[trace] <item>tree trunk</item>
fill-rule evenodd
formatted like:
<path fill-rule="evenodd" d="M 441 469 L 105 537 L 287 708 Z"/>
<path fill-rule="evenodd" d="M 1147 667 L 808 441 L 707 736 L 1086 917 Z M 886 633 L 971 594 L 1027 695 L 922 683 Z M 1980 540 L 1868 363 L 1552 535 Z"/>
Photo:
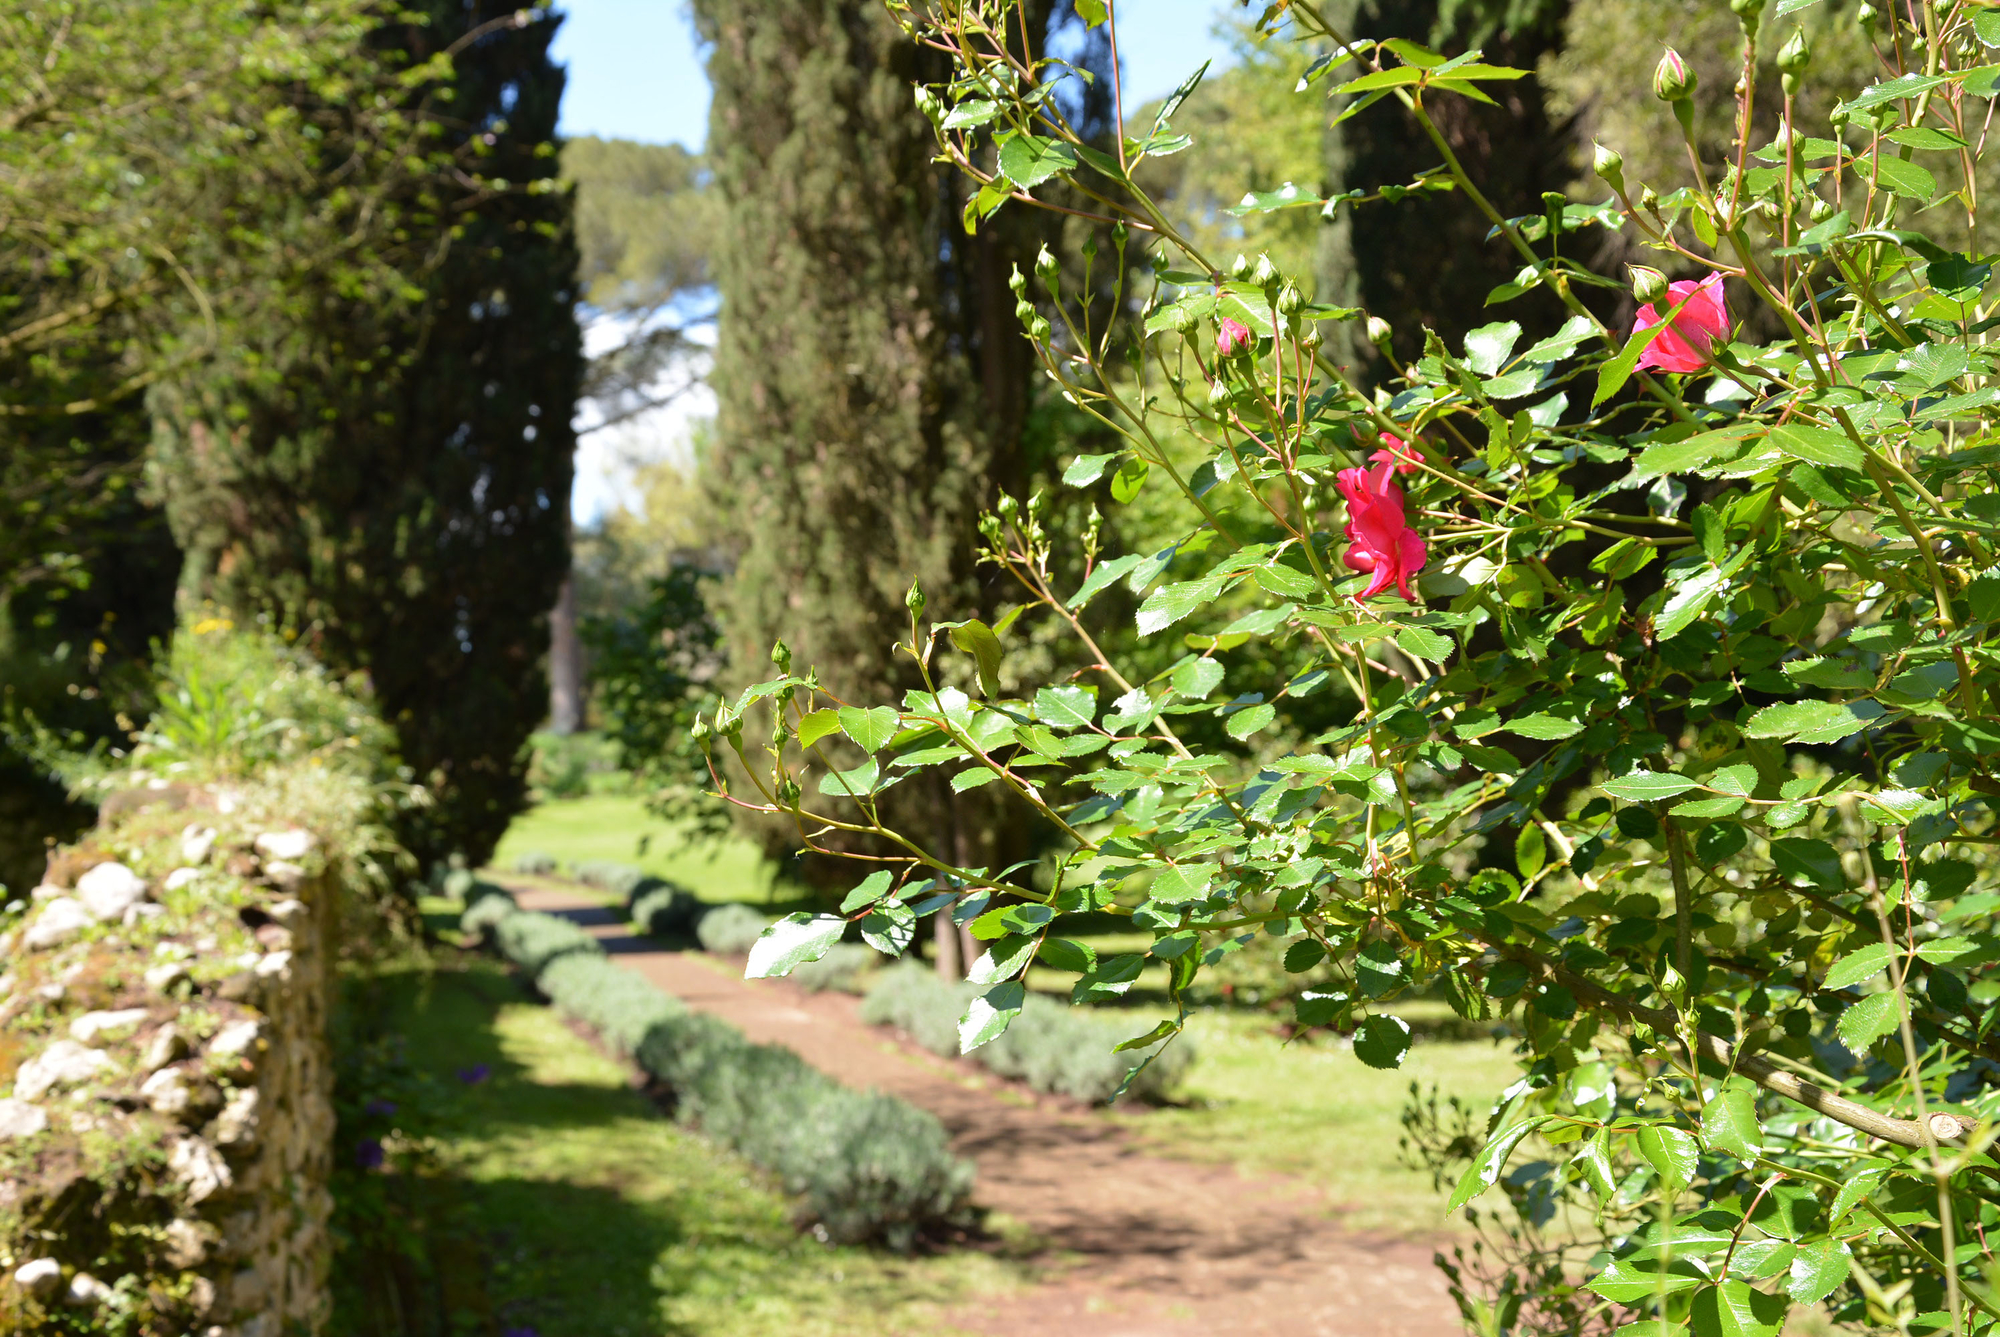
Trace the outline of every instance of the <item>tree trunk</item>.
<path fill-rule="evenodd" d="M 550 692 L 549 729 L 557 735 L 572 735 L 583 726 L 581 649 L 578 634 L 575 583 L 572 575 L 565 578 L 550 617 L 550 638 L 548 679 Z"/>
<path fill-rule="evenodd" d="M 954 983 L 963 977 L 959 931 L 952 921 L 950 907 L 937 910 L 933 917 L 936 972 L 943 981 Z"/>

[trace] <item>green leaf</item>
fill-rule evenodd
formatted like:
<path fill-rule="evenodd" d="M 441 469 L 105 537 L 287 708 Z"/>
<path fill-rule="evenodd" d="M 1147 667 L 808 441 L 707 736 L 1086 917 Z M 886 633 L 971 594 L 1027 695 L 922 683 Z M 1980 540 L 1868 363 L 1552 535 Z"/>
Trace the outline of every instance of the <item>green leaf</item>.
<path fill-rule="evenodd" d="M 859 921 L 858 927 L 863 941 L 877 952 L 897 958 L 909 947 L 915 936 L 916 914 L 912 908 L 896 901 L 881 901 Z"/>
<path fill-rule="evenodd" d="M 1680 775 L 1669 772 L 1638 771 L 1621 778 L 1606 782 L 1602 787 L 1608 795 L 1631 802 L 1648 803 L 1663 800 L 1698 787 L 1697 782 Z"/>
<path fill-rule="evenodd" d="M 998 772 L 983 765 L 977 765 L 962 770 L 953 775 L 950 784 L 953 793 L 961 793 L 993 783 L 1001 778 Z"/>
<path fill-rule="evenodd" d="M 1670 1125 L 1652 1124 L 1640 1128 L 1635 1140 L 1639 1152 L 1677 1192 L 1692 1182 L 1698 1158 L 1698 1144 L 1690 1133 Z"/>
<path fill-rule="evenodd" d="M 1112 461 L 1116 460 L 1122 452 L 1079 455 L 1065 470 L 1061 481 L 1072 487 L 1087 487 L 1098 480 Z"/>
<path fill-rule="evenodd" d="M 1771 856 L 1779 871 L 1787 877 L 1802 877 L 1815 886 L 1838 893 L 1845 890 L 1845 881 L 1839 854 L 1824 840 L 1805 838 L 1786 838 L 1770 841 Z"/>
<path fill-rule="evenodd" d="M 1517 836 L 1515 843 L 1516 864 L 1523 878 L 1532 878 L 1545 866 L 1547 858 L 1547 840 L 1541 828 L 1531 823 L 1523 826 Z"/>
<path fill-rule="evenodd" d="M 1414 626 L 1404 626 L 1397 629 L 1394 639 L 1401 648 L 1414 657 L 1440 664 L 1448 658 L 1455 648 L 1454 642 L 1447 634 L 1427 628 Z"/>
<path fill-rule="evenodd" d="M 875 753 L 887 745 L 897 731 L 900 716 L 894 708 L 885 706 L 866 710 L 852 707 L 842 707 L 837 713 L 841 729 L 855 743 L 868 753 Z"/>
<path fill-rule="evenodd" d="M 1113 1046 L 1113 1052 L 1121 1052 L 1146 1048 L 1161 1042 L 1178 1033 L 1180 1029 L 1179 1024 L 1171 1018 L 1160 1022 L 1148 1031 L 1121 1042 Z"/>
<path fill-rule="evenodd" d="M 1937 192 L 1937 181 L 1932 173 L 1916 163 L 1881 154 L 1873 161 L 1879 183 L 1892 193 L 1920 201 L 1929 201 Z"/>
<path fill-rule="evenodd" d="M 1859 473 L 1865 468 L 1863 452 L 1845 435 L 1824 429 L 1794 423 L 1773 427 L 1769 440 L 1787 455 L 1815 465 L 1840 467 Z"/>
<path fill-rule="evenodd" d="M 1105 0 L 1075 0 L 1074 9 L 1078 17 L 1084 21 L 1087 28 L 1095 28 L 1104 24 L 1109 19 L 1109 10 Z"/>
<path fill-rule="evenodd" d="M 1156 877 L 1148 893 L 1148 900 L 1162 904 L 1177 905 L 1197 901 L 1206 897 L 1216 869 L 1214 864 L 1181 864 L 1169 866 Z"/>
<path fill-rule="evenodd" d="M 1025 134 L 1016 134 L 1000 147 L 999 164 L 1007 178 L 1023 188 L 1031 188 L 1077 166 L 1076 154 L 1066 144 Z"/>
<path fill-rule="evenodd" d="M 948 113 L 942 124 L 942 128 L 947 130 L 976 127 L 990 123 L 999 115 L 999 106 L 996 101 L 985 99 L 974 99 L 959 103 Z"/>
<path fill-rule="evenodd" d="M 1663 1259 L 1656 1255 L 1636 1258 L 1614 1260 L 1585 1286 L 1615 1304 L 1639 1304 L 1657 1296 L 1678 1294 L 1705 1284 L 1706 1279 L 1686 1257 L 1675 1257 L 1663 1268 Z M 1684 1328 L 1668 1328 L 1669 1333 L 1685 1333 Z"/>
<path fill-rule="evenodd" d="M 984 622 L 977 619 L 970 619 L 950 629 L 950 637 L 955 647 L 975 657 L 981 689 L 989 700 L 1000 695 L 999 669 L 1002 661 L 1003 651 L 997 636 Z"/>
<path fill-rule="evenodd" d="M 967 973 L 967 980 L 976 985 L 992 985 L 1011 979 L 1022 972 L 1034 957 L 1036 941 L 1033 937 L 1010 934 L 999 939 L 975 960 Z"/>
<path fill-rule="evenodd" d="M 801 720 L 798 727 L 798 741 L 801 748 L 809 748 L 824 738 L 842 731 L 838 710 L 829 708 L 812 712 Z"/>
<path fill-rule="evenodd" d="M 1099 563 L 1076 594 L 1071 597 L 1067 606 L 1074 611 L 1081 610 L 1096 596 L 1145 560 L 1145 554 L 1134 553 Z"/>
<path fill-rule="evenodd" d="M 1879 1162 L 1844 1175 L 1830 1214 L 1830 1228 L 1839 1229 L 1845 1223 L 1850 1212 L 1879 1188 L 1889 1170 L 1886 1164 Z"/>
<path fill-rule="evenodd" d="M 849 771 L 829 773 L 820 777 L 818 789 L 821 794 L 832 797 L 866 796 L 874 792 L 880 777 L 879 763 L 872 759 Z"/>
<path fill-rule="evenodd" d="M 1180 665 L 1171 676 L 1171 686 L 1176 693 L 1193 700 L 1204 699 L 1223 681 L 1224 671 L 1220 662 L 1211 658 L 1197 658 Z"/>
<path fill-rule="evenodd" d="M 1864 1054 L 1874 1041 L 1898 1029 L 1901 1020 L 1896 996 L 1892 991 L 1864 997 L 1843 1011 L 1835 1028 L 1843 1045 L 1857 1054 Z"/>
<path fill-rule="evenodd" d="M 959 1023 L 960 1053 L 968 1053 L 999 1037 L 1022 1011 L 1025 999 L 1025 986 L 1017 979 L 997 985 L 972 999 Z"/>
<path fill-rule="evenodd" d="M 1071 729 L 1089 727 L 1094 720 L 1096 713 L 1096 697 L 1094 691 L 1086 687 L 1074 685 L 1039 688 L 1035 700 L 1035 712 L 1038 719 L 1055 728 Z"/>
<path fill-rule="evenodd" d="M 1514 717 L 1505 726 L 1506 731 L 1539 740 L 1557 740 L 1570 737 L 1582 731 L 1584 726 L 1578 722 L 1547 714 L 1537 713 Z"/>
<path fill-rule="evenodd" d="M 1866 727 L 1870 721 L 1859 716 L 1848 704 L 1819 701 L 1803 701 L 1768 706 L 1755 713 L 1743 730 L 1748 737 L 1822 743 L 1837 742 Z"/>
<path fill-rule="evenodd" d="M 1038 958 L 1040 964 L 1052 969 L 1081 974 L 1091 970 L 1097 965 L 1097 956 L 1094 948 L 1087 944 L 1068 939 L 1050 938 L 1044 942 Z"/>
<path fill-rule="evenodd" d="M 1139 494 L 1150 472 L 1150 463 L 1137 456 L 1130 456 L 1123 461 L 1113 478 L 1110 489 L 1112 498 L 1120 504 L 1129 503 Z"/>
<path fill-rule="evenodd" d="M 1522 328 L 1518 323 L 1510 321 L 1486 325 L 1469 331 L 1465 337 L 1465 360 L 1468 367 L 1481 376 L 1493 376 L 1501 370 L 1522 334 Z"/>
<path fill-rule="evenodd" d="M 1275 719 L 1275 707 L 1267 703 L 1250 706 L 1229 716 L 1225 724 L 1225 730 L 1233 739 L 1244 740 L 1269 725 Z"/>
<path fill-rule="evenodd" d="M 1383 940 L 1376 940 L 1365 944 L 1357 955 L 1354 965 L 1356 981 L 1369 998 L 1379 998 L 1409 983 L 1409 975 L 1406 963 L 1401 960 L 1393 944 Z"/>
<path fill-rule="evenodd" d="M 1138 979 L 1146 964 L 1145 958 L 1135 954 L 1121 954 L 1101 959 L 1087 971 L 1073 988 L 1072 1000 L 1079 1004 L 1121 996 L 1127 992 Z"/>
<path fill-rule="evenodd" d="M 1731 1278 L 1695 1294 L 1690 1313 L 1690 1325 L 1695 1337 L 1779 1337 L 1791 1308 L 1785 1297 L 1755 1290 L 1743 1281 Z"/>
<path fill-rule="evenodd" d="M 1303 938 L 1288 947 L 1283 958 L 1284 969 L 1289 973 L 1303 973 L 1317 966 L 1326 959 L 1327 954 L 1323 944 L 1311 938 Z"/>
<path fill-rule="evenodd" d="M 1695 472 L 1716 461 L 1731 459 L 1741 452 L 1743 442 L 1756 433 L 1753 427 L 1736 426 L 1707 432 L 1679 441 L 1660 442 L 1648 446 L 1634 463 L 1632 477 L 1636 480 L 1683 472 Z"/>
<path fill-rule="evenodd" d="M 1355 1056 L 1369 1066 L 1377 1069 L 1392 1070 L 1399 1068 L 1410 1047 L 1411 1039 L 1410 1026 L 1399 1018 L 1386 1015 L 1372 1015 L 1365 1019 L 1356 1031 L 1353 1046 Z"/>
<path fill-rule="evenodd" d="M 1874 943 L 1844 957 L 1830 969 L 1821 987 L 1830 991 L 1843 989 L 1873 978 L 1887 968 L 1892 954 L 1887 944 Z"/>
<path fill-rule="evenodd" d="M 888 892 L 893 879 L 891 873 L 885 870 L 878 870 L 867 877 L 844 898 L 840 908 L 841 914 L 846 915 L 873 904 Z"/>
<path fill-rule="evenodd" d="M 1655 620 L 1655 635 L 1658 640 L 1668 640 L 1677 635 L 1703 613 L 1714 596 L 1727 584 L 1728 578 L 1721 570 L 1711 568 L 1704 570 L 1672 590 Z"/>
<path fill-rule="evenodd" d="M 1727 1152 L 1746 1162 L 1754 1161 L 1762 1152 L 1762 1131 L 1755 1111 L 1755 1087 L 1746 1081 L 1731 1079 L 1708 1103 L 1701 1115 L 1702 1139 L 1709 1149 Z"/>
<path fill-rule="evenodd" d="M 819 960 L 843 937 L 847 922 L 842 917 L 795 912 L 777 921 L 765 929 L 750 951 L 744 978 L 749 979 L 780 977 L 787 975 L 800 964 Z"/>
<path fill-rule="evenodd" d="M 1211 575 L 1200 579 L 1163 585 L 1145 600 L 1139 609 L 1136 618 L 1137 629 L 1142 636 L 1154 634 L 1179 621 L 1220 596 L 1227 582 L 1227 577 Z"/>
<path fill-rule="evenodd" d="M 1601 1203 L 1608 1202 L 1615 1192 L 1616 1184 L 1610 1159 L 1608 1128 L 1600 1128 L 1581 1145 L 1571 1163 L 1580 1166 L 1588 1184 Z"/>
<path fill-rule="evenodd" d="M 1851 1249 L 1844 1240 L 1827 1238 L 1800 1247 L 1791 1262 L 1786 1291 L 1795 1302 L 1808 1305 L 1817 1303 L 1833 1293 L 1848 1278 L 1852 1257 Z"/>
<path fill-rule="evenodd" d="M 1619 354 L 1600 365 L 1592 405 L 1593 409 L 1619 392 L 1633 373 L 1643 352 L 1671 322 L 1671 313 L 1669 319 L 1642 330 L 1636 330 Z"/>
<path fill-rule="evenodd" d="M 1448 1215 L 1477 1197 L 1496 1182 L 1509 1156 L 1521 1141 L 1551 1121 L 1550 1116 L 1535 1116 L 1508 1127 L 1493 1136 L 1470 1164 L 1455 1189 L 1445 1209 Z"/>
<path fill-rule="evenodd" d="M 1930 964 L 1947 964 L 1981 950 L 1981 944 L 1973 938 L 1962 936 L 1951 936 L 1928 941 L 1918 946 L 1915 953 L 1918 958 Z M 1920 887 L 1923 880 L 1920 872 L 1918 879 Z"/>

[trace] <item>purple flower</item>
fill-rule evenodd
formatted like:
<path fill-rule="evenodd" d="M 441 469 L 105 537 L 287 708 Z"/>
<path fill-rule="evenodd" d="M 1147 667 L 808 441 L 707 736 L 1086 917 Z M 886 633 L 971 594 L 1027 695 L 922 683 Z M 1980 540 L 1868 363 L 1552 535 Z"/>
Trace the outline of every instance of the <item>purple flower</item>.
<path fill-rule="evenodd" d="M 377 1169 L 383 1164 L 385 1157 L 383 1146 L 377 1139 L 364 1139 L 356 1147 L 356 1161 L 361 1169 Z"/>
<path fill-rule="evenodd" d="M 365 1113 L 372 1116 L 390 1116 L 396 1113 L 398 1107 L 395 1102 L 379 1098 L 369 1101 L 365 1108 Z"/>
<path fill-rule="evenodd" d="M 511 1327 L 503 1330 L 502 1337 L 540 1337 L 533 1327 Z"/>
<path fill-rule="evenodd" d="M 490 1065 L 482 1063 L 458 1070 L 459 1080 L 468 1085 L 477 1085 L 486 1081 L 491 1073 Z"/>

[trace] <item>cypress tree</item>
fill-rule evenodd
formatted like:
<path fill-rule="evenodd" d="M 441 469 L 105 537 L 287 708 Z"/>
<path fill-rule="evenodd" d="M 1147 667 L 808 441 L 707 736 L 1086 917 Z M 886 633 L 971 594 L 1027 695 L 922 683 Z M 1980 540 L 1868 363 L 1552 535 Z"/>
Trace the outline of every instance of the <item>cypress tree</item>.
<path fill-rule="evenodd" d="M 583 361 L 573 310 L 576 260 L 566 194 L 556 187 L 555 124 L 564 75 L 547 57 L 558 20 L 550 10 L 428 0 L 429 24 L 395 25 L 377 39 L 416 65 L 448 52 L 452 75 L 425 89 L 413 116 L 445 170 L 418 178 L 389 202 L 413 244 L 401 301 L 361 300 L 336 282 L 297 295 L 287 319 L 233 328 L 232 350 L 200 376 L 156 390 L 155 476 L 187 559 L 182 590 L 245 614 L 269 614 L 335 667 L 366 669 L 414 778 L 431 788 L 433 803 L 409 813 L 403 840 L 426 862 L 458 850 L 481 861 L 525 800 L 523 744 L 546 710 L 547 617 L 567 566 L 567 511 L 573 443 L 570 421 Z"/>
<path fill-rule="evenodd" d="M 696 0 L 697 24 L 712 48 L 709 158 L 722 217 L 713 264 L 722 304 L 714 374 L 719 416 L 704 478 L 735 566 L 718 595 L 735 687 L 760 677 L 779 638 L 838 695 L 857 702 L 897 701 L 919 679 L 890 649 L 906 628 L 905 591 L 919 581 L 937 619 L 987 615 L 1004 592 L 982 580 L 970 562 L 979 511 L 1002 491 L 1019 492 L 1030 470 L 1021 445 L 1031 363 L 1007 284 L 1013 263 L 1027 270 L 1046 222 L 1023 211 L 1002 213 L 969 237 L 958 224 L 964 200 L 954 174 L 935 167 L 932 129 L 912 103 L 912 83 L 939 80 L 946 68 L 907 39 L 876 0 L 769 0 L 754 6 Z M 953 833 L 971 861 L 1011 834 L 990 799 L 903 787 L 888 795 L 912 819 Z M 773 852 L 796 849 L 795 832 L 763 831 Z"/>

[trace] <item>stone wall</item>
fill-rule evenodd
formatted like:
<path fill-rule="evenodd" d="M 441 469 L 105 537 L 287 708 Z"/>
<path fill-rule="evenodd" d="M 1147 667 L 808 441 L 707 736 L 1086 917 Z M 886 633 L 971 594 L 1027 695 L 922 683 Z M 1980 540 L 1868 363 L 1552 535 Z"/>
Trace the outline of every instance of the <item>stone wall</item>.
<path fill-rule="evenodd" d="M 327 1319 L 333 1076 L 327 1040 L 337 888 L 313 833 L 249 792 L 148 791 L 107 806 L 109 824 L 51 857 L 44 884 L 12 906 L 0 949 L 0 1332 L 192 1334 L 198 1337 L 276 1337 L 319 1333 Z"/>

